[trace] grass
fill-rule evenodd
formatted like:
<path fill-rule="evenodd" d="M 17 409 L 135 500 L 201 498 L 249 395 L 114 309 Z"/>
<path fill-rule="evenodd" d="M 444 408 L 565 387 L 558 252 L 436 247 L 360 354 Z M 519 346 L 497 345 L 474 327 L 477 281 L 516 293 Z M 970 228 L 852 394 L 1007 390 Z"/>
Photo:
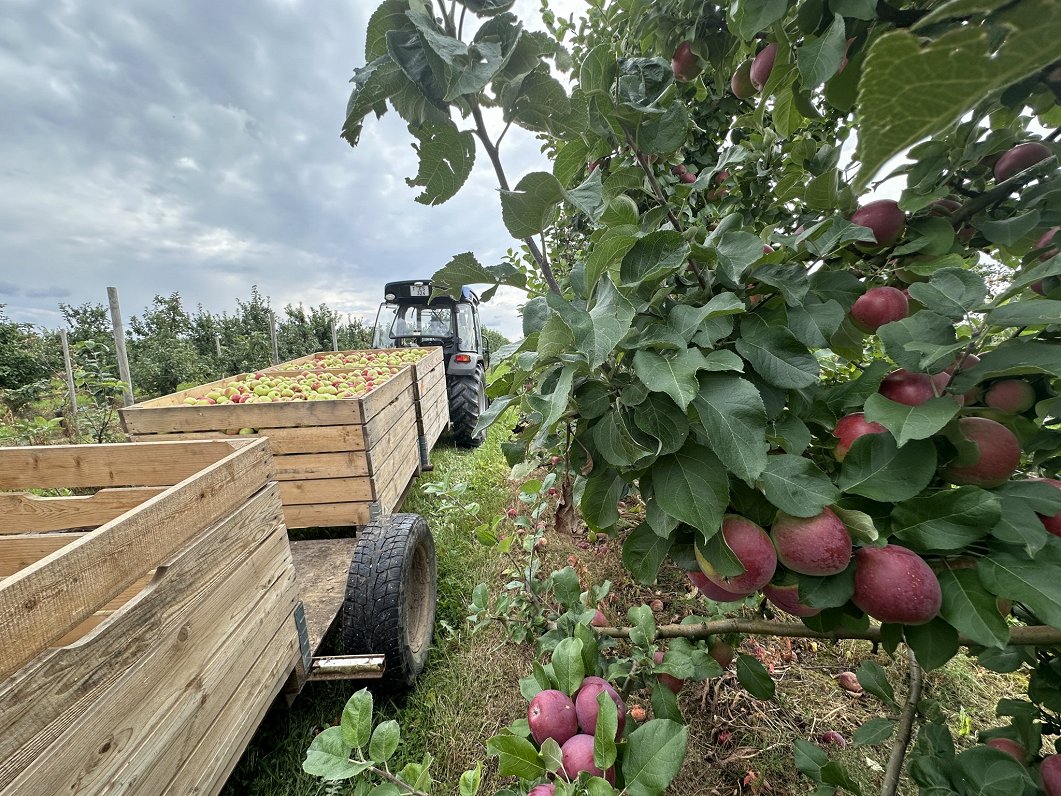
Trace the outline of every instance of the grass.
<path fill-rule="evenodd" d="M 691 733 L 686 763 L 667 793 L 685 796 L 729 796 L 733 794 L 791 794 L 811 792 L 811 783 L 794 770 L 791 741 L 797 737 L 815 741 L 827 730 L 836 730 L 848 739 L 863 722 L 884 713 L 879 701 L 867 694 L 855 696 L 840 689 L 835 678 L 870 658 L 884 666 L 900 700 L 905 696 L 906 665 L 903 656 L 874 655 L 869 643 L 850 641 L 835 643 L 762 638 L 745 640 L 741 649 L 772 667 L 778 695 L 768 703 L 756 700 L 740 687 L 732 670 L 710 683 L 687 685 L 679 699 Z M 438 618 L 433 653 L 414 693 L 402 704 L 377 705 L 381 718 L 395 718 L 401 723 L 402 739 L 396 766 L 433 754 L 436 794 L 454 793 L 459 774 L 485 758 L 486 740 L 527 710 L 516 681 L 530 670 L 533 651 L 529 646 L 506 643 L 499 632 L 489 629 L 472 636 L 464 619 L 472 588 L 479 582 L 489 582 L 493 592 L 505 581 L 503 560 L 473 539 L 474 518 L 447 518 L 435 498 L 416 490 L 402 508 L 426 515 L 435 534 L 439 571 Z M 343 705 L 357 683 L 311 683 L 291 710 L 275 711 L 266 718 L 223 792 L 227 796 L 312 796 L 323 793 L 352 793 L 344 784 L 330 790 L 300 771 L 305 750 L 319 729 L 337 723 Z M 603 539 L 588 550 L 578 548 L 577 539 L 552 533 L 542 571 L 574 565 L 585 585 L 609 579 L 614 585 L 604 612 L 619 622 L 629 606 L 659 599 L 665 604 L 656 621 L 675 621 L 690 613 L 705 613 L 705 607 L 679 570 L 666 564 L 652 589 L 633 583 L 622 564 L 618 540 Z M 941 669 L 927 674 L 924 696 L 939 702 L 960 745 L 973 744 L 976 731 L 997 725 L 993 707 L 1000 696 L 1022 693 L 1026 683 L 1021 675 L 998 675 L 981 669 L 961 655 Z M 421 476 L 420 485 L 448 476 L 451 482 L 469 482 L 468 500 L 479 501 L 484 517 L 501 512 L 515 499 L 516 485 L 506 481 L 507 469 L 500 451 L 501 433 L 496 427 L 483 447 L 470 453 L 443 446 L 434 452 L 435 472 Z M 869 792 L 877 792 L 889 748 L 885 745 L 830 751 Z M 496 762 L 487 760 L 482 793 L 493 793 L 503 784 L 496 774 Z M 629 701 L 650 708 L 646 695 L 634 693 Z M 899 791 L 910 794 L 916 787 L 905 781 Z M 325 643 L 338 652 L 334 637 Z"/>

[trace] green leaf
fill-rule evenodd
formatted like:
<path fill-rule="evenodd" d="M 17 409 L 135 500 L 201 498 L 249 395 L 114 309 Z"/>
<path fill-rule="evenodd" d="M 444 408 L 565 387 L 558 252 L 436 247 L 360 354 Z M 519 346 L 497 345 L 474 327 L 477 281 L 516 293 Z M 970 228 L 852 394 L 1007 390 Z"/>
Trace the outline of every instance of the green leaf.
<path fill-rule="evenodd" d="M 987 295 L 987 287 L 982 277 L 971 271 L 960 268 L 946 267 L 933 271 L 928 282 L 917 282 L 909 286 L 909 296 L 928 309 L 954 320 L 962 320 L 968 312 L 980 307 Z"/>
<path fill-rule="evenodd" d="M 531 172 L 524 176 L 511 191 L 501 191 L 502 216 L 507 229 L 513 237 L 520 239 L 531 237 L 541 232 L 555 220 L 558 205 L 564 198 L 564 191 L 556 177 L 546 172 Z"/>
<path fill-rule="evenodd" d="M 639 444 L 633 436 L 623 415 L 617 408 L 612 408 L 593 428 L 593 438 L 599 452 L 607 463 L 614 466 L 628 467 L 654 452 Z"/>
<path fill-rule="evenodd" d="M 408 79 L 419 100 L 441 111 L 445 116 L 445 120 L 449 121 L 447 104 L 443 100 L 444 92 L 429 63 L 422 39 L 415 30 L 399 30 L 391 29 L 386 34 L 387 52 Z M 438 123 L 443 123 L 441 118 L 437 118 Z"/>
<path fill-rule="evenodd" d="M 811 39 L 805 44 L 797 48 L 796 58 L 804 89 L 811 90 L 818 87 L 837 72 L 846 49 L 845 21 L 841 15 L 835 14 L 830 27 L 816 38 Z"/>
<path fill-rule="evenodd" d="M 365 58 L 367 63 L 387 54 L 387 47 L 386 32 L 393 29 L 410 29 L 411 25 L 406 15 L 409 5 L 408 0 L 384 0 L 373 13 L 369 20 L 366 33 Z"/>
<path fill-rule="evenodd" d="M 748 43 L 753 40 L 757 34 L 766 30 L 774 23 L 783 17 L 787 8 L 787 0 L 739 0 L 729 5 L 727 23 L 730 31 Z"/>
<path fill-rule="evenodd" d="M 688 739 L 688 728 L 677 722 L 666 719 L 653 719 L 640 726 L 629 735 L 622 765 L 622 770 L 627 792 L 631 796 L 654 796 L 665 791 L 680 769 L 685 756 Z"/>
<path fill-rule="evenodd" d="M 904 638 L 913 651 L 918 662 L 925 670 L 937 669 L 953 658 L 960 651 L 958 632 L 944 620 L 938 617 L 927 623 L 919 625 L 908 625 L 904 627 Z"/>
<path fill-rule="evenodd" d="M 997 496 L 976 487 L 964 486 L 956 489 L 947 489 L 928 496 L 916 497 L 897 505 L 892 511 L 892 533 L 901 540 L 918 550 L 936 552 L 956 551 L 987 535 L 999 520 L 1002 512 L 1001 502 Z"/>
<path fill-rule="evenodd" d="M 669 515 L 701 531 L 708 540 L 720 530 L 723 515 L 729 500 L 728 478 L 720 462 L 708 448 L 689 441 L 680 451 L 660 458 L 653 469 L 654 496 L 659 506 Z"/>
<path fill-rule="evenodd" d="M 651 391 L 667 393 L 684 412 L 699 390 L 699 385 L 696 375 L 698 370 L 706 368 L 708 364 L 702 352 L 697 348 L 687 348 L 669 357 L 642 348 L 636 352 L 633 359 L 633 368 L 637 376 Z"/>
<path fill-rule="evenodd" d="M 768 446 L 765 439 L 766 425 L 766 413 L 760 393 L 751 383 L 736 376 L 706 374 L 699 378 L 699 391 L 692 402 L 692 407 L 699 417 L 709 445 L 715 454 L 729 470 L 743 480 L 750 482 L 758 478 L 766 466 Z"/>
<path fill-rule="evenodd" d="M 478 763 L 475 769 L 464 771 L 459 778 L 459 796 L 476 796 L 480 790 L 482 779 L 482 764 Z"/>
<path fill-rule="evenodd" d="M 864 661 L 856 671 L 856 677 L 864 690 L 876 696 L 890 706 L 897 706 L 893 689 L 887 678 L 886 673 L 880 665 L 872 661 Z"/>
<path fill-rule="evenodd" d="M 744 302 L 732 293 L 724 292 L 712 297 L 705 305 L 698 307 L 682 304 L 675 305 L 668 313 L 668 323 L 671 328 L 688 343 L 694 336 L 707 319 L 742 313 L 746 310 Z"/>
<path fill-rule="evenodd" d="M 842 491 L 884 502 L 897 502 L 910 499 L 924 490 L 935 474 L 937 458 L 936 449 L 931 441 L 924 440 L 912 441 L 899 449 L 893 436 L 882 434 L 870 434 L 857 439 L 844 459 L 838 484 Z"/>
<path fill-rule="evenodd" d="M 1061 275 L 1061 254 L 1041 263 L 1035 262 L 1030 263 L 1016 275 L 1012 279 L 1008 288 L 995 298 L 995 305 L 1007 299 L 1024 288 L 1049 277 Z"/>
<path fill-rule="evenodd" d="M 1006 622 L 999 612 L 996 603 L 996 597 L 985 589 L 976 571 L 967 569 L 958 570 L 947 568 L 937 574 L 943 594 L 943 599 L 940 614 L 948 623 L 972 640 L 984 646 L 1002 649 L 1007 645 L 1009 635 Z"/>
<path fill-rule="evenodd" d="M 1042 621 L 1054 627 L 1061 627 L 1061 578 L 1056 577 L 1061 568 L 1061 551 L 1058 546 L 1052 544 L 1039 551 L 1034 561 L 1021 558 L 1008 553 L 995 553 L 978 561 L 977 571 L 984 586 L 993 594 L 1023 603 Z"/>
<path fill-rule="evenodd" d="M 883 718 L 875 718 L 867 721 L 853 733 L 852 740 L 856 746 L 864 746 L 880 744 L 889 739 L 894 733 L 896 724 L 894 720 Z"/>
<path fill-rule="evenodd" d="M 590 286 L 594 285 L 611 265 L 625 256 L 638 240 L 634 232 L 637 228 L 626 226 L 607 228 L 595 241 L 586 260 L 586 283 Z"/>
<path fill-rule="evenodd" d="M 508 10 L 514 4 L 514 0 L 460 0 L 461 4 L 466 7 L 478 16 L 492 16 Z"/>
<path fill-rule="evenodd" d="M 398 722 L 394 720 L 388 720 L 378 724 L 372 734 L 369 746 L 369 756 L 373 762 L 380 764 L 390 759 L 397 749 L 400 741 L 400 728 Z"/>
<path fill-rule="evenodd" d="M 602 169 L 596 169 L 579 185 L 573 189 L 564 191 L 564 196 L 571 205 L 584 214 L 593 222 L 600 220 L 606 208 L 601 181 L 602 177 Z"/>
<path fill-rule="evenodd" d="M 958 413 L 959 405 L 954 399 L 946 397 L 933 398 L 918 406 L 911 406 L 893 401 L 876 392 L 866 400 L 864 413 L 867 421 L 880 423 L 891 432 L 900 448 L 911 440 L 927 439 L 941 430 Z"/>
<path fill-rule="evenodd" d="M 788 454 L 767 456 L 767 464 L 761 478 L 765 495 L 770 503 L 792 516 L 801 517 L 813 517 L 820 513 L 824 508 L 836 502 L 840 493 L 830 479 L 809 458 Z"/>
<path fill-rule="evenodd" d="M 482 266 L 472 252 L 466 252 L 454 256 L 445 266 L 434 273 L 432 277 L 432 289 L 438 293 L 457 298 L 465 285 L 495 283 L 496 279 L 493 272 Z"/>
<path fill-rule="evenodd" d="M 640 647 L 646 648 L 655 641 L 657 629 L 652 611 L 649 606 L 643 604 L 628 608 L 628 617 L 631 625 L 630 634 L 630 639 L 633 644 Z"/>
<path fill-rule="evenodd" d="M 668 156 L 685 143 L 692 122 L 686 104 L 678 102 L 672 105 L 660 116 L 644 120 L 637 132 L 636 139 L 641 151 L 654 156 Z"/>
<path fill-rule="evenodd" d="M 1061 323 L 1061 300 L 1039 299 L 1014 302 L 1003 305 L 989 313 L 987 320 L 991 325 L 1001 327 L 1013 327 L 1053 325 Z"/>
<path fill-rule="evenodd" d="M 870 515 L 860 511 L 845 508 L 834 504 L 831 509 L 840 519 L 854 538 L 866 543 L 871 543 L 877 540 L 879 535 L 873 519 Z"/>
<path fill-rule="evenodd" d="M 690 429 L 689 418 L 677 406 L 672 399 L 661 393 L 651 393 L 636 409 L 633 414 L 635 426 L 658 441 L 658 450 L 654 453 L 661 455 L 672 453 L 680 449 L 688 437 Z"/>
<path fill-rule="evenodd" d="M 741 324 L 741 337 L 736 344 L 737 351 L 769 384 L 788 389 L 800 389 L 817 383 L 820 370 L 817 360 L 785 327 L 769 326 L 756 316 L 746 316 Z"/>
<path fill-rule="evenodd" d="M 838 608 L 845 605 L 854 593 L 854 584 L 855 566 L 854 561 L 842 572 L 835 575 L 822 577 L 797 574 L 799 600 L 804 604 L 813 608 L 825 609 L 830 608 Z"/>
<path fill-rule="evenodd" d="M 606 96 L 610 95 L 613 88 L 616 74 L 616 60 L 611 43 L 599 44 L 590 50 L 583 59 L 579 75 L 579 86 L 584 93 L 589 96 L 600 94 Z"/>
<path fill-rule="evenodd" d="M 424 190 L 415 198 L 417 202 L 427 205 L 438 205 L 453 197 L 465 183 L 474 165 L 475 147 L 473 134 L 469 131 L 461 132 L 453 123 L 439 124 L 426 123 L 417 127 L 410 125 L 409 130 L 420 142 L 414 147 L 419 156 L 419 168 L 416 178 L 406 178 L 406 183 L 412 187 L 421 186 Z"/>
<path fill-rule="evenodd" d="M 950 386 L 956 392 L 963 392 L 983 380 L 1017 375 L 1046 374 L 1061 379 L 1061 347 L 1051 342 L 1024 339 L 1005 343 L 981 356 L 981 361 L 972 368 L 958 372 Z"/>
<path fill-rule="evenodd" d="M 371 692 L 364 688 L 353 694 L 344 707 L 341 719 L 342 736 L 345 743 L 352 748 L 365 748 L 370 740 L 372 728 L 373 700 Z"/>
<path fill-rule="evenodd" d="M 385 101 L 401 87 L 401 70 L 388 55 L 384 54 L 356 71 L 351 81 L 355 84 L 348 102 L 346 119 L 340 135 L 352 146 L 357 146 L 364 117 L 371 111 L 376 110 L 379 116 L 386 110 Z"/>
<path fill-rule="evenodd" d="M 957 780 L 968 783 L 975 783 L 975 796 L 1010 796 L 1023 793 L 1035 787 L 1024 765 L 1009 754 L 985 745 L 976 745 L 958 755 L 954 762 L 954 775 Z"/>
<path fill-rule="evenodd" d="M 804 304 L 788 307 L 789 329 L 798 340 L 809 348 L 827 348 L 831 337 L 836 333 L 845 316 L 844 310 L 839 303 L 832 299 L 822 302 L 809 298 Z"/>
<path fill-rule="evenodd" d="M 587 479 L 580 503 L 583 518 L 593 530 L 604 530 L 613 526 L 619 519 L 617 504 L 623 494 L 624 484 L 614 470 L 608 469 L 595 472 Z"/>
<path fill-rule="evenodd" d="M 594 748 L 593 757 L 595 766 L 605 772 L 614 765 L 617 757 L 616 738 L 618 731 L 618 719 L 617 708 L 610 695 L 607 691 L 601 691 L 597 696 L 598 713 L 594 736 Z"/>
<path fill-rule="evenodd" d="M 552 583 L 555 596 L 562 606 L 570 610 L 579 604 L 581 588 L 579 577 L 573 568 L 569 566 L 552 573 Z"/>
<path fill-rule="evenodd" d="M 1040 221 L 1040 214 L 1037 209 L 998 220 L 979 218 L 974 221 L 974 225 L 990 242 L 1003 246 L 1012 246 L 1022 239 L 1038 226 Z"/>
<path fill-rule="evenodd" d="M 856 157 L 862 164 L 854 188 L 860 192 L 882 165 L 912 144 L 946 128 L 995 91 L 1045 67 L 1056 59 L 1056 45 L 1061 36 L 1061 14 L 1052 13 L 1034 3 L 1020 3 L 995 15 L 991 26 L 976 24 L 955 27 L 928 43 L 914 34 L 903 29 L 886 32 L 873 40 L 864 64 L 859 93 L 857 114 L 861 121 Z M 996 38 L 998 31 L 1008 31 L 1001 45 Z"/>
<path fill-rule="evenodd" d="M 582 139 L 575 139 L 560 146 L 553 160 L 553 173 L 563 187 L 572 183 L 576 177 L 580 175 L 586 167 L 586 160 L 589 152 L 587 144 Z"/>
<path fill-rule="evenodd" d="M 847 18 L 853 18 L 863 20 L 875 20 L 877 15 L 876 9 L 877 5 L 875 0 L 829 0 L 829 8 L 835 13 Z"/>
<path fill-rule="evenodd" d="M 755 235 L 742 231 L 726 230 L 719 235 L 717 239 L 709 239 L 718 260 L 718 271 L 732 287 L 743 286 L 745 273 L 748 267 L 763 257 L 763 241 Z"/>
<path fill-rule="evenodd" d="M 671 230 L 661 230 L 647 235 L 639 239 L 623 258 L 620 268 L 620 279 L 623 285 L 636 285 L 647 281 L 654 282 L 683 268 L 690 251 L 689 246 L 678 232 Z"/>
<path fill-rule="evenodd" d="M 562 767 L 562 751 L 560 746 L 554 738 L 549 737 L 544 740 L 540 747 L 541 758 L 544 765 L 549 772 L 558 772 Z"/>
<path fill-rule="evenodd" d="M 756 658 L 739 652 L 736 659 L 736 674 L 741 685 L 753 696 L 762 700 L 772 699 L 775 692 L 775 683 L 767 670 Z"/>
<path fill-rule="evenodd" d="M 593 306 L 589 312 L 590 332 L 584 336 L 575 334 L 575 342 L 586 355 L 591 368 L 596 369 L 602 365 L 629 331 L 635 314 L 634 306 L 616 289 L 610 278 L 604 277 L 599 280 L 593 293 Z"/>
<path fill-rule="evenodd" d="M 534 779 L 542 776 L 547 772 L 534 745 L 527 739 L 511 736 L 500 735 L 489 739 L 487 743 L 488 753 L 499 757 L 499 773 L 503 776 L 514 776 L 524 779 Z"/>
<path fill-rule="evenodd" d="M 930 370 L 944 358 L 944 354 L 925 354 L 918 350 L 911 348 L 911 344 L 923 344 L 928 343 L 938 347 L 943 352 L 950 352 L 956 344 L 956 336 L 953 322 L 936 313 L 926 309 L 904 319 L 883 325 L 878 329 L 877 334 L 888 356 L 903 368 L 910 371 Z"/>
<path fill-rule="evenodd" d="M 553 651 L 551 661 L 554 674 L 556 678 L 559 690 L 569 695 L 574 694 L 579 688 L 586 673 L 584 667 L 582 656 L 582 641 L 576 638 L 564 638 Z"/>
<path fill-rule="evenodd" d="M 672 546 L 672 539 L 657 534 L 647 522 L 638 525 L 627 537 L 623 543 L 622 550 L 623 563 L 636 581 L 645 585 L 650 585 L 655 582 L 660 568 Z"/>
<path fill-rule="evenodd" d="M 303 770 L 308 774 L 330 781 L 344 780 L 357 776 L 369 767 L 371 763 L 356 763 L 348 758 L 353 748 L 344 741 L 344 730 L 340 727 L 329 727 L 314 737 L 303 761 Z"/>

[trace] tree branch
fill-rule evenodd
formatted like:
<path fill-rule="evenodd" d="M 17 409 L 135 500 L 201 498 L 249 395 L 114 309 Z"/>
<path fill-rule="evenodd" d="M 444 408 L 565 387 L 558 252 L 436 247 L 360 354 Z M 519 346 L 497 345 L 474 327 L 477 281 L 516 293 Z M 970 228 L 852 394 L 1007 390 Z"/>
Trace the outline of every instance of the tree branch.
<path fill-rule="evenodd" d="M 910 669 L 909 676 L 909 684 L 906 703 L 899 720 L 895 739 L 892 746 L 881 789 L 881 796 L 896 796 L 901 772 L 910 740 L 922 689 L 923 675 L 922 669 L 916 660 L 913 651 L 908 649 L 907 652 Z"/>
<path fill-rule="evenodd" d="M 1052 156 L 1005 180 L 994 187 L 966 203 L 949 217 L 950 222 L 955 225 L 1001 200 L 1019 188 L 1057 167 L 1058 163 L 1056 156 Z"/>
<path fill-rule="evenodd" d="M 400 788 L 409 796 L 430 796 L 430 795 L 413 787 L 386 771 L 375 766 L 370 766 L 367 770 Z"/>
<path fill-rule="evenodd" d="M 674 624 L 662 625 L 657 628 L 657 638 L 684 638 L 697 641 L 718 634 L 739 633 L 754 635 L 769 635 L 781 637 L 833 640 L 853 639 L 877 642 L 881 641 L 880 627 L 870 627 L 864 630 L 843 630 L 818 632 L 803 625 L 764 620 L 724 619 L 698 624 Z M 1008 644 L 1017 646 L 1040 645 L 1061 645 L 1061 630 L 1043 625 L 1011 628 Z M 629 638 L 630 627 L 601 627 L 596 629 L 600 634 L 616 638 Z M 980 646 L 964 636 L 959 636 L 959 644 L 963 646 Z"/>

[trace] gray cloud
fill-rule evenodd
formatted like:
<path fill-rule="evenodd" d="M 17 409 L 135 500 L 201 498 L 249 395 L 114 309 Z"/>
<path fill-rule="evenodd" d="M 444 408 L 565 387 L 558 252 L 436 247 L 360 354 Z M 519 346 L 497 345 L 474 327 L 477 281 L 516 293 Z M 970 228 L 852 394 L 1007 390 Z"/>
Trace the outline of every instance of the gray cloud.
<path fill-rule="evenodd" d="M 437 209 L 418 205 L 403 178 L 415 173 L 416 163 L 404 125 L 393 115 L 369 124 L 356 151 L 337 138 L 352 69 L 362 63 L 364 27 L 376 3 L 314 3 L 274 0 L 248 5 L 197 0 L 174 3 L 8 0 L 0 30 L 0 91 L 6 100 L 0 126 L 0 294 L 9 299 L 6 313 L 20 321 L 58 325 L 56 300 L 105 302 L 106 286 L 118 286 L 126 315 L 137 313 L 156 294 L 181 293 L 190 307 L 200 303 L 214 311 L 230 309 L 256 285 L 276 304 L 325 302 L 343 312 L 372 315 L 386 279 L 428 275 L 457 252 L 473 250 L 485 263 L 495 262 L 514 244 L 502 225 L 492 168 L 480 161 L 461 195 Z M 505 156 L 513 183 L 525 171 L 545 166 L 534 138 L 514 130 L 505 137 Z M 483 311 L 489 322 L 511 336 L 519 333 L 513 297 Z M 517 0 L 517 12 L 528 21 L 536 15 L 538 0 Z M 559 6 L 581 7 L 581 0 L 567 0 Z"/>

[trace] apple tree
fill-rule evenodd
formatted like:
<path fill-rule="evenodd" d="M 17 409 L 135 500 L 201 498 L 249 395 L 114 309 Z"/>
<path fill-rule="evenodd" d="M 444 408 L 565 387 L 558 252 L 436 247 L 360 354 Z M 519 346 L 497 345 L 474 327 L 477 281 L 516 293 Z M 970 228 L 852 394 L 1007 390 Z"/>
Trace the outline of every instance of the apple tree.
<path fill-rule="evenodd" d="M 635 579 L 648 584 L 670 558 L 714 601 L 759 594 L 803 624 L 725 620 L 699 627 L 653 628 L 652 636 L 702 637 L 726 630 L 875 640 L 889 653 L 908 649 L 912 673 L 904 699 L 871 667 L 863 683 L 895 711 L 864 729 L 864 737 L 895 740 L 881 793 L 896 793 L 901 765 L 924 794 L 1061 793 L 1061 762 L 1042 737 L 1061 733 L 1061 480 L 1061 240 L 1059 0 L 912 2 L 829 0 L 730 2 L 592 0 L 578 22 L 543 11 L 548 33 L 529 31 L 510 10 L 513 0 L 384 0 L 369 22 L 364 66 L 356 70 L 342 136 L 356 146 L 367 116 L 393 110 L 408 124 L 420 169 L 408 182 L 422 204 L 444 203 L 461 189 L 478 157 L 487 159 L 498 178 L 501 218 L 521 248 L 503 263 L 484 265 L 471 253 L 459 253 L 433 276 L 438 291 L 478 283 L 524 290 L 523 339 L 503 349 L 485 426 L 510 407 L 519 409 L 522 431 L 504 447 L 513 465 L 551 451 L 562 457 L 560 523 L 579 517 L 595 532 L 621 535 L 624 561 Z M 998 704 L 1002 725 L 959 754 L 945 724 L 919 701 L 921 670 L 940 666 L 964 649 L 990 670 L 1030 672 L 1027 696 Z M 511 184 L 500 153 L 510 124 L 537 134 L 551 162 Z M 826 793 L 858 787 L 816 746 L 796 741 L 795 764 Z M 588 639 L 577 621 L 553 631 L 553 656 L 571 639 Z M 620 500 L 640 500 L 644 521 L 629 530 L 620 518 Z M 660 792 L 665 782 L 625 784 L 629 792 Z"/>

